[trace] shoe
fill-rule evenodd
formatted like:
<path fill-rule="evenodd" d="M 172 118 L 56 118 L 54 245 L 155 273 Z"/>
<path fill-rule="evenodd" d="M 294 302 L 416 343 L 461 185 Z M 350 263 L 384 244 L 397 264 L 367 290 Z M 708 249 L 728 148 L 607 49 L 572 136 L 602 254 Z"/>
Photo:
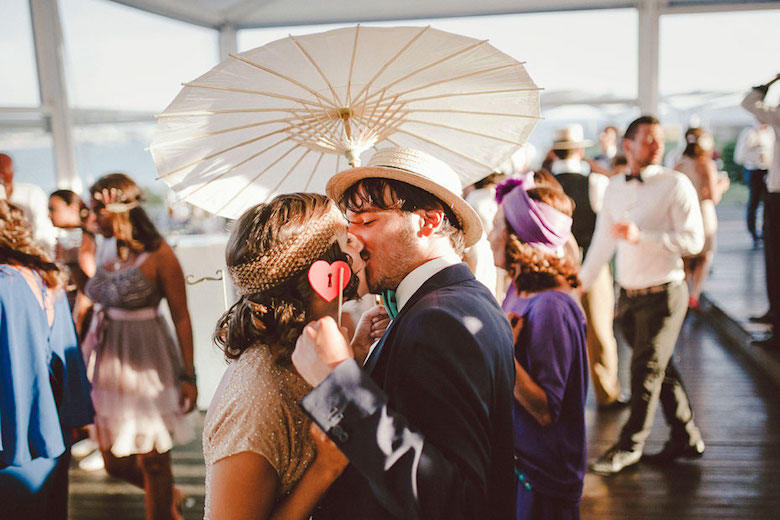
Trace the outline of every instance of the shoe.
<path fill-rule="evenodd" d="M 88 471 L 97 471 L 105 468 L 104 461 L 102 454 L 98 449 L 91 454 L 80 461 L 78 465 L 81 470 Z"/>
<path fill-rule="evenodd" d="M 690 295 L 689 300 L 689 308 L 693 310 L 698 311 L 700 308 L 700 303 L 698 299 Z"/>
<path fill-rule="evenodd" d="M 614 401 L 607 403 L 598 405 L 598 410 L 603 411 L 610 411 L 619 410 L 624 408 L 630 405 L 631 395 L 626 393 L 621 393 Z"/>
<path fill-rule="evenodd" d="M 701 438 L 692 444 L 688 444 L 676 443 L 668 440 L 661 451 L 655 454 L 651 454 L 643 455 L 641 460 L 646 463 L 658 465 L 666 465 L 672 463 L 679 458 L 692 459 L 700 458 L 703 454 L 705 450 L 705 444 Z"/>
<path fill-rule="evenodd" d="M 642 452 L 639 450 L 628 451 L 613 447 L 598 459 L 589 465 L 589 469 L 593 473 L 605 476 L 610 476 L 618 473 L 626 468 L 637 464 L 642 457 Z"/>
<path fill-rule="evenodd" d="M 78 458 L 82 458 L 87 456 L 93 452 L 98 449 L 98 445 L 94 441 L 89 438 L 85 438 L 75 443 L 71 448 L 71 453 L 73 457 Z"/>
<path fill-rule="evenodd" d="M 752 341 L 752 345 L 763 348 L 772 349 L 780 348 L 780 338 L 773 334 L 770 334 L 765 337 L 760 339 L 756 339 Z"/>
<path fill-rule="evenodd" d="M 769 311 L 764 314 L 759 316 L 753 316 L 749 317 L 749 321 L 753 323 L 772 324 L 772 316 Z"/>

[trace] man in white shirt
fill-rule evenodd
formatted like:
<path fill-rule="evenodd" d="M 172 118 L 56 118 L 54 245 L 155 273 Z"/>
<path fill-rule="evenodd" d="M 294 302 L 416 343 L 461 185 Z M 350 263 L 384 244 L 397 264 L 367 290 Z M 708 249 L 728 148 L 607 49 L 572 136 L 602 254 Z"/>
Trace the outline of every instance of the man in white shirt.
<path fill-rule="evenodd" d="M 767 124 L 759 123 L 752 127 L 745 128 L 739 135 L 734 152 L 734 162 L 743 166 L 745 173 L 745 183 L 750 191 L 747 206 L 747 226 L 755 245 L 758 246 L 762 237 L 756 227 L 756 220 L 759 203 L 765 198 L 766 187 L 765 179 L 772 160 L 775 137 L 774 132 Z"/>
<path fill-rule="evenodd" d="M 10 156 L 0 153 L 0 178 L 5 189 L 9 201 L 21 209 L 31 224 L 33 232 L 33 238 L 51 254 L 53 254 L 57 233 L 48 216 L 48 197 L 44 191 L 36 185 L 24 183 L 14 183 L 14 165 Z"/>
<path fill-rule="evenodd" d="M 667 463 L 681 457 L 694 458 L 702 455 L 705 447 L 699 430 L 693 420 L 693 414 L 672 355 L 687 310 L 688 294 L 681 256 L 697 254 L 704 245 L 702 220 L 696 191 L 685 175 L 660 166 L 664 150 L 664 132 L 657 119 L 644 115 L 629 125 L 623 143 L 629 169 L 625 176 L 613 178 L 606 191 L 603 206 L 598 214 L 594 236 L 580 274 L 584 291 L 589 290 L 599 271 L 616 250 L 617 256 L 616 277 L 621 289 L 618 307 L 623 332 L 632 347 L 630 415 L 621 432 L 618 442 L 590 466 L 591 471 L 608 476 L 639 462 L 647 438 L 650 433 L 659 399 L 671 432 L 670 439 L 660 453 L 644 457 L 648 462 Z"/>
<path fill-rule="evenodd" d="M 764 103 L 764 98 L 770 86 L 780 79 L 780 73 L 774 79 L 763 85 L 754 88 L 743 100 L 742 106 L 756 117 L 760 123 L 769 125 L 775 134 L 775 139 L 773 156 L 766 180 L 767 191 L 764 206 L 764 246 L 767 294 L 769 301 L 769 310 L 766 316 L 772 327 L 772 332 L 770 336 L 754 343 L 764 346 L 774 348 L 780 347 L 780 267 L 778 263 L 780 256 L 780 106 L 770 107 Z"/>
<path fill-rule="evenodd" d="M 622 394 L 618 374 L 617 344 L 613 329 L 614 305 L 614 286 L 609 264 L 605 262 L 587 292 L 583 294 L 582 303 L 587 325 L 586 340 L 592 385 L 598 409 L 622 408 L 628 404 L 628 396 Z M 586 173 L 582 167 L 585 147 L 590 145 L 592 141 L 585 140 L 582 126 L 574 124 L 555 130 L 552 148 L 556 158 L 551 165 L 551 171 L 567 195 L 574 200 L 575 208 L 572 217 L 573 221 L 571 230 L 580 248 L 582 259 L 586 255 L 594 233 L 596 216 L 602 205 L 609 179 L 606 175 L 596 172 Z"/>

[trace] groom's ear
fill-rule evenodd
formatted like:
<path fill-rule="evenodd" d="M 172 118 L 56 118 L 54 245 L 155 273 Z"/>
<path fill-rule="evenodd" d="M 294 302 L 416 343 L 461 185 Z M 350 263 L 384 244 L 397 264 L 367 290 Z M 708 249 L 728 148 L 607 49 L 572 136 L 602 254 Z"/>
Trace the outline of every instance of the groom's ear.
<path fill-rule="evenodd" d="M 430 237 L 440 230 L 443 224 L 445 215 L 443 209 L 419 209 L 414 212 L 419 226 L 418 235 L 422 237 Z"/>

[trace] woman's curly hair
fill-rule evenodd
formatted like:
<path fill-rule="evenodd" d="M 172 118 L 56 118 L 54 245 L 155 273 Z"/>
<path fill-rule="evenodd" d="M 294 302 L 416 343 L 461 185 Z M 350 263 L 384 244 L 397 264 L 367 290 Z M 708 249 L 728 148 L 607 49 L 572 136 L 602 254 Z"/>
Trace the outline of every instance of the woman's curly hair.
<path fill-rule="evenodd" d="M 277 363 L 284 364 L 289 363 L 292 350 L 305 325 L 312 319 L 310 304 L 315 294 L 308 281 L 308 266 L 274 287 L 260 292 L 243 296 L 218 320 L 213 339 L 223 350 L 228 360 L 239 358 L 244 351 L 257 343 L 268 347 Z M 258 205 L 248 210 L 236 221 L 226 248 L 226 263 L 228 267 L 245 263 L 259 257 L 280 244 L 301 233 L 306 226 L 333 211 L 333 203 L 322 195 L 301 193 L 276 196 L 270 203 Z M 342 251 L 336 241 L 318 258 L 311 261 L 324 260 L 330 263 L 339 260 L 349 262 L 349 258 Z M 354 298 L 357 294 L 358 277 L 352 276 L 344 292 L 345 298 Z"/>
<path fill-rule="evenodd" d="M 45 285 L 51 289 L 57 289 L 65 286 L 66 279 L 65 275 L 53 261 L 47 252 L 40 245 L 33 241 L 32 227 L 21 209 L 5 200 L 0 200 L 0 264 L 18 265 L 32 269 L 41 277 Z"/>
<path fill-rule="evenodd" d="M 532 293 L 557 287 L 562 279 L 572 288 L 577 288 L 580 284 L 578 276 L 578 266 L 576 260 L 567 256 L 559 257 L 544 253 L 521 241 L 507 223 L 506 263 L 509 267 L 517 290 Z M 529 189 L 528 194 L 530 198 L 544 203 L 569 216 L 573 214 L 573 202 L 563 191 L 544 185 Z"/>

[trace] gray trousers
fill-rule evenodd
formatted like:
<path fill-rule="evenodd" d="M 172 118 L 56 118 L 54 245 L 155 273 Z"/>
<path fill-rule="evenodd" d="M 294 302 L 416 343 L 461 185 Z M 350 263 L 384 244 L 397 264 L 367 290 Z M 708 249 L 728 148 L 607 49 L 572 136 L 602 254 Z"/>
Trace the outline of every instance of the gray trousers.
<path fill-rule="evenodd" d="M 642 450 L 652 428 L 657 406 L 660 399 L 664 416 L 671 428 L 671 442 L 693 444 L 700 438 L 700 433 L 693 420 L 693 414 L 678 371 L 672 359 L 674 348 L 687 311 L 688 303 L 688 291 L 685 283 L 671 283 L 662 292 L 630 297 L 622 289 L 618 303 L 618 316 L 626 339 L 633 350 L 631 361 L 631 386 L 632 394 L 630 416 L 620 433 L 619 448 L 626 450 Z"/>

